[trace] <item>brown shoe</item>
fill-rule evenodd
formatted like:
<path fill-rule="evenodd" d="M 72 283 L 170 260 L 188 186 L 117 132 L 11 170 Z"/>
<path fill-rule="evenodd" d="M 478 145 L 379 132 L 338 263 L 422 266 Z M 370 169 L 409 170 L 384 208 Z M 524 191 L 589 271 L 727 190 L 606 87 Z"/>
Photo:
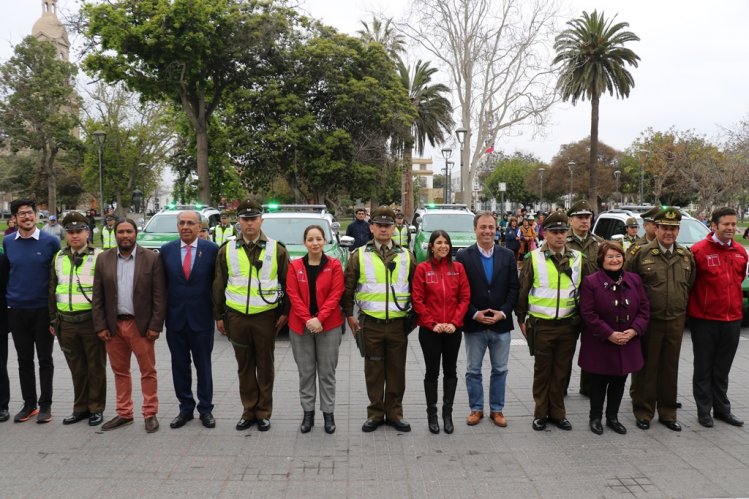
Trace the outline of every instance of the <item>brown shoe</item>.
<path fill-rule="evenodd" d="M 159 423 L 156 417 L 157 416 L 152 416 L 145 418 L 145 429 L 147 433 L 152 433 L 156 432 L 159 428 Z"/>
<path fill-rule="evenodd" d="M 491 412 L 490 417 L 494 424 L 500 427 L 506 427 L 507 425 L 507 421 L 502 412 Z"/>
<path fill-rule="evenodd" d="M 112 430 L 134 423 L 132 418 L 129 419 L 120 417 L 121 416 L 115 416 L 115 417 L 102 425 L 102 431 L 108 431 Z"/>
<path fill-rule="evenodd" d="M 473 426 L 478 424 L 483 417 L 483 412 L 479 411 L 472 411 L 467 418 L 466 422 L 468 426 Z"/>

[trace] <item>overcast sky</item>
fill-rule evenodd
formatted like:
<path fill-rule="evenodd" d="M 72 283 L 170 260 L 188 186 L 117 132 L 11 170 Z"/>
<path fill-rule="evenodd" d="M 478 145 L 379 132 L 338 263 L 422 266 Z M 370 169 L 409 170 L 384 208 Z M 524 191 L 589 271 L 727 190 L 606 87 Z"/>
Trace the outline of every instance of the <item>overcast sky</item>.
<path fill-rule="evenodd" d="M 717 140 L 722 127 L 730 127 L 749 114 L 747 91 L 749 87 L 749 40 L 747 24 L 749 20 L 749 2 L 741 0 L 714 0 L 709 2 L 689 0 L 568 0 L 562 8 L 571 16 L 578 16 L 583 10 L 604 9 L 607 15 L 618 13 L 618 20 L 629 22 L 629 29 L 642 39 L 630 46 L 641 58 L 640 66 L 632 70 L 636 84 L 628 99 L 622 101 L 607 95 L 601 98 L 599 134 L 600 140 L 618 149 L 626 148 L 647 126 L 661 131 L 673 126 L 679 129 L 691 129 Z M 574 106 L 561 102 L 553 109 L 552 122 L 544 138 L 523 136 L 506 143 L 495 143 L 496 150 L 531 152 L 548 162 L 563 144 L 577 141 L 589 135 L 590 103 L 586 101 Z M 370 20 L 374 11 L 397 18 L 403 14 L 406 0 L 298 0 L 308 13 L 345 32 L 353 34 L 361 27 L 360 20 Z M 4 7 L 0 23 L 0 61 L 8 60 L 14 45 L 30 32 L 32 25 L 41 14 L 41 0 L 1 0 Z M 79 3 L 74 0 L 57 0 L 60 10 L 73 8 Z M 442 159 L 438 152 L 436 160 L 439 165 Z"/>

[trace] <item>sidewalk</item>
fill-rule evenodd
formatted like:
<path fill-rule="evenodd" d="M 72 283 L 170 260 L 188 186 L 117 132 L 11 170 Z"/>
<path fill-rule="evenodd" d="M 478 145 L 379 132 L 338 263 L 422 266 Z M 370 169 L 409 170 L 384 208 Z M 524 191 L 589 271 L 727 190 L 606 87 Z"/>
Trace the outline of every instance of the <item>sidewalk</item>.
<path fill-rule="evenodd" d="M 416 333 L 410 336 L 404 415 L 414 430 L 403 435 L 386 426 L 368 434 L 360 432 L 367 404 L 362 361 L 349 334 L 342 343 L 337 378 L 336 434 L 327 436 L 322 429 L 322 415 L 318 410 L 314 430 L 303 436 L 297 429 L 302 415 L 297 392 L 297 371 L 287 338 L 277 340 L 273 422 L 270 432 L 237 431 L 233 428 L 241 413 L 233 349 L 223 337 L 217 336 L 213 356 L 217 428 L 205 430 L 196 419 L 177 431 L 168 426 L 178 411 L 171 380 L 169 354 L 164 335 L 157 343 L 161 428 L 156 434 L 146 435 L 140 414 L 130 427 L 104 433 L 83 423 L 64 427 L 60 421 L 72 411 L 72 387 L 69 371 L 59 348 L 55 346 L 55 399 L 52 422 L 47 425 L 0 423 L 0 442 L 4 456 L 0 479 L 3 497 L 323 497 L 388 498 L 417 497 L 733 497 L 749 495 L 749 426 L 735 428 L 718 421 L 712 430 L 699 426 L 691 393 L 692 345 L 686 332 L 682 349 L 679 399 L 684 405 L 678 416 L 685 430 L 676 434 L 655 421 L 649 432 L 637 429 L 626 393 L 619 418 L 630 432 L 622 437 L 607 429 L 601 437 L 588 431 L 588 400 L 577 394 L 579 370 L 575 365 L 567 406 L 573 432 L 564 432 L 552 426 L 545 432 L 532 431 L 532 359 L 517 332 L 513 334 L 505 414 L 510 426 L 498 429 L 486 418 L 475 428 L 463 423 L 468 411 L 464 381 L 465 357 L 462 352 L 458 364 L 460 380 L 455 409 L 456 433 L 433 435 L 428 433 L 422 384 L 424 364 Z M 736 415 L 749 420 L 749 330 L 744 328 L 731 379 L 730 394 Z M 10 338 L 11 416 L 21 407 L 15 353 Z M 108 369 L 109 387 L 105 420 L 115 416 L 112 376 Z M 142 400 L 136 380 L 133 396 L 137 410 Z M 488 367 L 483 371 L 488 385 Z"/>

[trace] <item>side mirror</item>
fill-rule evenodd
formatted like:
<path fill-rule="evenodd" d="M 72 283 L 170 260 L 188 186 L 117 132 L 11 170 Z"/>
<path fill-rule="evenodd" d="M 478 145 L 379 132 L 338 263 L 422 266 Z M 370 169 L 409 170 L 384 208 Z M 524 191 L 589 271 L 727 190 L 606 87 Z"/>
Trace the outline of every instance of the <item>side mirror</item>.
<path fill-rule="evenodd" d="M 409 225 L 408 229 L 409 233 L 414 234 L 418 231 L 417 230 L 416 226 L 412 225 Z"/>
<path fill-rule="evenodd" d="M 611 236 L 611 240 L 614 241 L 621 243 L 622 243 L 624 239 L 624 235 L 622 234 L 615 234 Z"/>
<path fill-rule="evenodd" d="M 340 229 L 340 223 L 338 222 L 334 222 L 331 224 L 331 228 L 334 233 L 338 233 Z"/>
<path fill-rule="evenodd" d="M 343 235 L 345 236 L 341 236 L 340 240 L 340 244 L 342 247 L 346 247 L 348 248 L 353 246 L 356 240 L 352 237 Z"/>

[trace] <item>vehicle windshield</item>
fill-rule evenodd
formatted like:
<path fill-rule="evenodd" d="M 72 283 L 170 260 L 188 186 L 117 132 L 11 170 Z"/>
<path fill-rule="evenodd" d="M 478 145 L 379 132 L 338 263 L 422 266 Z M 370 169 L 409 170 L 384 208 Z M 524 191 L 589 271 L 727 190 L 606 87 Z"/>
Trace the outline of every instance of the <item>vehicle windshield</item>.
<path fill-rule="evenodd" d="M 333 240 L 329 224 L 326 220 L 321 219 L 299 218 L 277 218 L 264 218 L 262 226 L 262 230 L 268 237 L 282 242 L 285 244 L 295 244 L 299 245 L 303 244 L 304 230 L 311 225 L 318 225 L 322 227 L 324 232 L 324 236 L 327 243 L 331 243 Z"/>
<path fill-rule="evenodd" d="M 470 214 L 455 214 L 433 213 L 427 213 L 422 216 L 422 230 L 430 232 L 440 229 L 449 233 L 454 232 L 473 232 L 473 222 L 474 216 Z"/>
<path fill-rule="evenodd" d="M 677 237 L 677 243 L 690 246 L 704 239 L 709 232 L 709 230 L 703 223 L 698 220 L 689 218 L 683 218 L 681 221 L 679 233 Z M 642 227 L 642 220 L 638 218 L 638 222 L 640 226 L 638 230 L 638 237 L 644 236 L 644 230 Z"/>
<path fill-rule="evenodd" d="M 161 213 L 153 216 L 144 228 L 144 232 L 149 233 L 178 233 L 177 220 L 178 213 Z"/>

